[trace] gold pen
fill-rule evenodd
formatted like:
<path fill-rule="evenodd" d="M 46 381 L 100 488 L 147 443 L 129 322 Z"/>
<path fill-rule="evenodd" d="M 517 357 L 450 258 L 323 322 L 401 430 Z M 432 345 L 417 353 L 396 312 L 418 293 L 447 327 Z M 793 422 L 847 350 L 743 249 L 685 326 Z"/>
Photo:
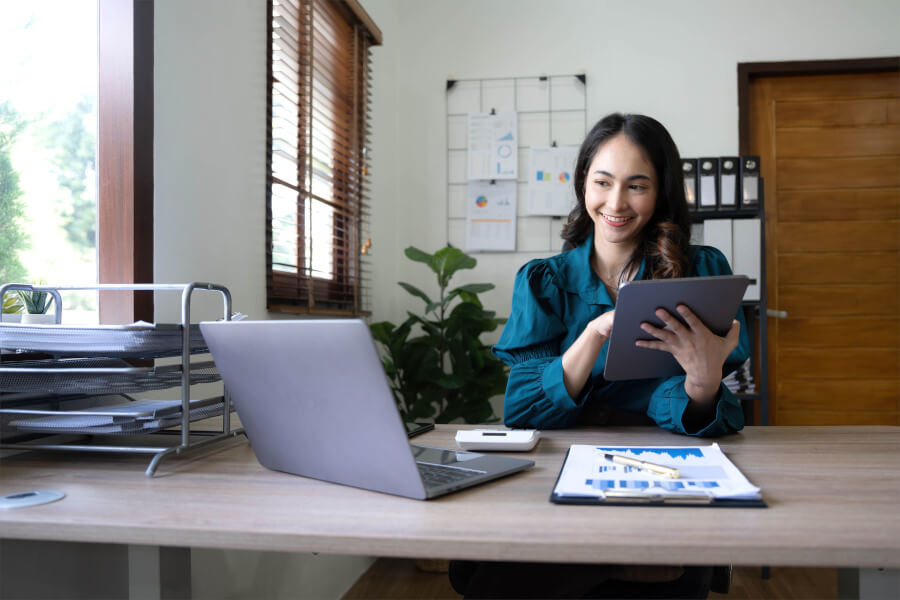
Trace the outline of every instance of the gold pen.
<path fill-rule="evenodd" d="M 616 463 L 630 466 L 636 468 L 649 471 L 666 476 L 672 479 L 678 479 L 680 476 L 680 471 L 676 468 L 660 465 L 639 460 L 624 456 L 609 454 L 604 454 L 605 459 L 610 460 Z"/>

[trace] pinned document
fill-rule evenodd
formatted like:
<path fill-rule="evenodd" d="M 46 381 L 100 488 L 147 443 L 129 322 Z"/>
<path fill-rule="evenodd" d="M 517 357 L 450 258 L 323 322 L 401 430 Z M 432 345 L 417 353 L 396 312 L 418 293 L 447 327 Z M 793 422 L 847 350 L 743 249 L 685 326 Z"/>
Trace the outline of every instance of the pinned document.
<path fill-rule="evenodd" d="M 466 229 L 465 236 L 466 249 L 470 251 L 514 251 L 516 243 L 516 225 L 517 183 L 513 181 L 470 181 L 467 187 Z"/>
<path fill-rule="evenodd" d="M 718 158 L 699 158 L 699 208 L 702 210 L 715 210 L 718 206 Z"/>
<path fill-rule="evenodd" d="M 540 147 L 536 146 L 530 148 L 529 156 L 527 198 L 524 214 L 532 215 L 567 216 L 576 205 L 573 179 L 579 146 L 550 147 L 546 146 Z"/>
<path fill-rule="evenodd" d="M 513 111 L 497 112 L 493 111 L 489 113 L 476 113 L 468 115 L 468 159 L 467 180 L 516 179 L 517 175 L 518 150 L 517 141 L 517 113 Z"/>

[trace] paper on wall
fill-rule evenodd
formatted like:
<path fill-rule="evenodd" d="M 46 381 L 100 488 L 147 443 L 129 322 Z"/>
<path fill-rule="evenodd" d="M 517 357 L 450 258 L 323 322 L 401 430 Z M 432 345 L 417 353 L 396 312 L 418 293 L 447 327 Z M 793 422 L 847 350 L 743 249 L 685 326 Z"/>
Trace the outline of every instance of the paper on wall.
<path fill-rule="evenodd" d="M 468 163 L 467 180 L 517 179 L 518 150 L 517 141 L 517 113 L 511 110 L 494 114 L 486 113 L 473 113 L 468 115 Z"/>
<path fill-rule="evenodd" d="M 514 251 L 516 240 L 516 205 L 517 183 L 513 181 L 470 181 L 467 188 L 466 231 L 466 250 Z"/>
<path fill-rule="evenodd" d="M 523 213 L 529 215 L 567 216 L 575 206 L 576 199 L 574 191 L 574 172 L 579 146 L 543 147 L 530 147 L 529 157 L 527 202 Z"/>

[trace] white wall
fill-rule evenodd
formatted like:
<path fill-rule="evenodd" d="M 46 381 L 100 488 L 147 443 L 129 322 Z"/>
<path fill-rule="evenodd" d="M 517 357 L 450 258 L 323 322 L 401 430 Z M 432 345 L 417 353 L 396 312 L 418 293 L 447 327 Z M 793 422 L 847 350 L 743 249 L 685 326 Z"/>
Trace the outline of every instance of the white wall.
<path fill-rule="evenodd" d="M 209 281 L 225 285 L 232 292 L 235 309 L 257 318 L 265 318 L 265 272 L 266 4 L 257 0 L 157 0 L 155 13 L 154 100 L 155 259 L 154 276 L 157 282 Z M 180 319 L 178 298 L 157 298 L 157 320 Z"/>

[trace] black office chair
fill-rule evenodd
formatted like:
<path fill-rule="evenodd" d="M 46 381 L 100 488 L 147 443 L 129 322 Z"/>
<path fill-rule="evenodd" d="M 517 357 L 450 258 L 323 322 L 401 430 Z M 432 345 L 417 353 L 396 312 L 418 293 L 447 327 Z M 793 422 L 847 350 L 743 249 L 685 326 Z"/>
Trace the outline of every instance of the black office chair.
<path fill-rule="evenodd" d="M 465 598 L 587 598 L 610 599 L 706 599 L 710 591 L 726 594 L 730 586 L 731 567 L 684 566 L 682 575 L 670 581 L 643 581 L 616 579 L 616 572 L 622 570 L 614 565 L 598 565 L 465 561 L 450 561 L 449 577 L 452 588 Z"/>

